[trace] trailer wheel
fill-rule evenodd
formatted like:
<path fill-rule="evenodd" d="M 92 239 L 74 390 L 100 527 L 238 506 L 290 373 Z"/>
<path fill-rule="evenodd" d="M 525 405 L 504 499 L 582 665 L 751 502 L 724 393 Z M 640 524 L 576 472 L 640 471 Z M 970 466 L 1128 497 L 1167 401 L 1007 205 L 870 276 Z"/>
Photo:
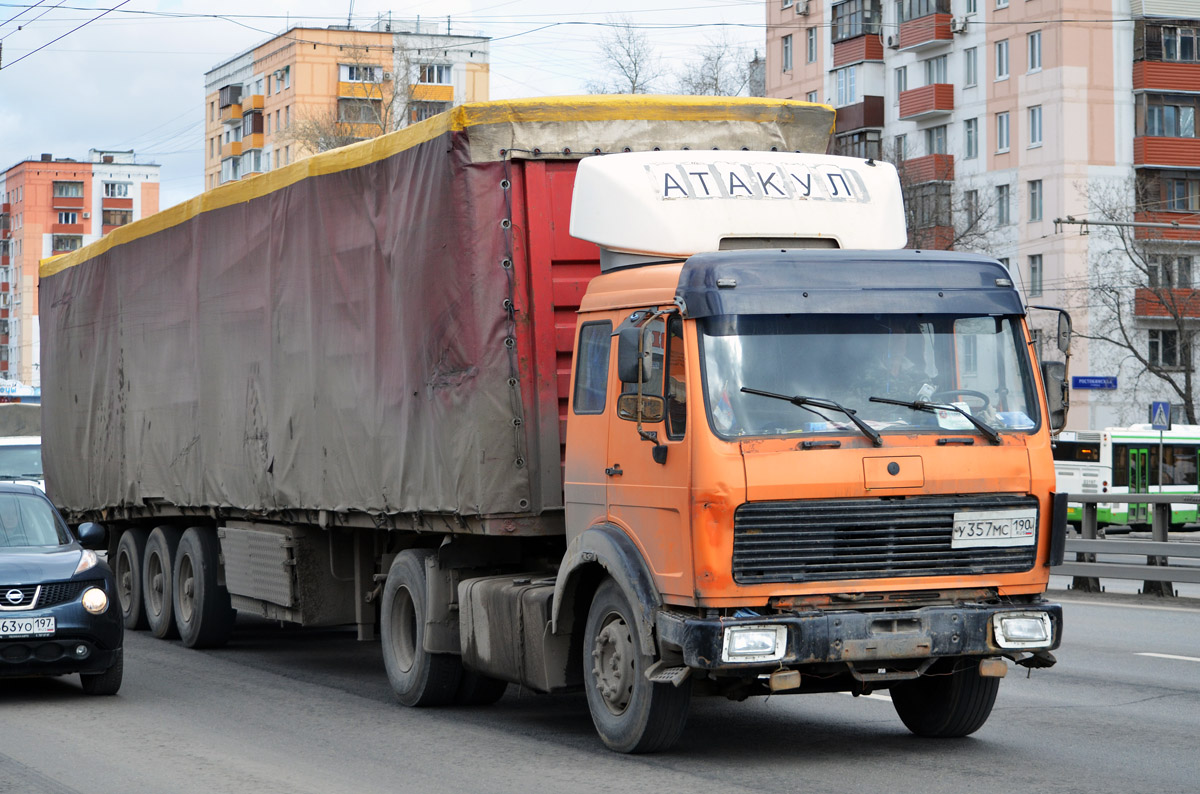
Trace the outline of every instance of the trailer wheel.
<path fill-rule="evenodd" d="M 177 634 L 173 613 L 173 589 L 174 564 L 181 533 L 177 528 L 165 525 L 156 528 L 151 532 L 147 540 L 142 569 L 143 598 L 147 621 L 151 631 L 157 638 L 174 638 Z"/>
<path fill-rule="evenodd" d="M 425 561 L 434 552 L 422 549 L 408 549 L 397 555 L 389 571 L 382 594 L 380 632 L 384 660 L 389 680 L 397 699 L 406 706 L 428 706 L 445 705 L 454 702 L 462 673 L 461 658 L 455 655 L 429 653 L 423 649 L 425 619 L 427 614 Z"/>
<path fill-rule="evenodd" d="M 997 696 L 1000 679 L 980 676 L 976 659 L 950 659 L 936 665 L 918 679 L 891 686 L 891 697 L 895 710 L 907 728 L 919 737 L 950 738 L 967 736 L 981 728 L 989 717 Z"/>
<path fill-rule="evenodd" d="M 651 683 L 644 675 L 651 660 L 641 645 L 633 609 L 617 583 L 609 578 L 600 586 L 592 602 L 586 624 L 584 663 L 585 689 L 590 713 L 600 737 L 609 748 L 623 753 L 644 753 L 667 749 L 680 737 L 687 718 L 691 694 L 690 685 L 679 686 Z"/>
<path fill-rule="evenodd" d="M 117 544 L 113 558 L 113 566 L 117 587 L 117 593 L 123 617 L 125 628 L 131 630 L 145 630 L 148 626 L 143 599 L 142 571 L 148 532 L 145 528 L 135 527 L 126 530 L 122 533 Z"/>
<path fill-rule="evenodd" d="M 485 706 L 494 704 L 502 698 L 508 687 L 508 681 L 496 679 L 474 671 L 464 669 L 455 697 L 455 703 L 461 705 Z"/>
<path fill-rule="evenodd" d="M 175 559 L 173 605 L 175 622 L 184 646 L 196 648 L 222 647 L 228 640 L 236 617 L 227 589 L 219 583 L 219 542 L 213 533 L 205 528 L 195 527 L 186 530 L 180 539 Z"/>

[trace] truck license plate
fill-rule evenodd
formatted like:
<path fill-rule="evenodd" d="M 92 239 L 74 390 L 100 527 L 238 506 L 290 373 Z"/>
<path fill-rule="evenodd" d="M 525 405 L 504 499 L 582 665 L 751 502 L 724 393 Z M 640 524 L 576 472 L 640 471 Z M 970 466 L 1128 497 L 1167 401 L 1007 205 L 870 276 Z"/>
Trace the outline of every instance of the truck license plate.
<path fill-rule="evenodd" d="M 1034 544 L 1036 539 L 1037 509 L 1026 509 L 994 512 L 980 511 L 954 512 L 951 548 L 1025 546 Z"/>
<path fill-rule="evenodd" d="M 0 619 L 0 637 L 52 636 L 55 632 L 57 620 L 53 617 L 33 617 L 35 618 Z"/>

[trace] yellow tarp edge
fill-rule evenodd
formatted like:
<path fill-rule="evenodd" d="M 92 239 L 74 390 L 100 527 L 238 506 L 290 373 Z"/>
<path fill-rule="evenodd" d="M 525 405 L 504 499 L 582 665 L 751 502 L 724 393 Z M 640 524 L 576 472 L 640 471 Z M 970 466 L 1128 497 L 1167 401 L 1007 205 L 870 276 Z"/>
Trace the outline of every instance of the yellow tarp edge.
<path fill-rule="evenodd" d="M 204 213 L 258 198 L 313 176 L 330 174 L 374 163 L 452 131 L 457 132 L 475 126 L 504 123 L 600 121 L 633 117 L 646 120 L 703 120 L 715 118 L 770 122 L 784 107 L 814 107 L 834 111 L 830 106 L 792 100 L 759 98 L 644 95 L 591 95 L 505 100 L 463 104 L 428 120 L 385 135 L 305 158 L 269 172 L 225 184 L 116 230 L 81 249 L 41 260 L 39 274 L 43 279 L 96 257 L 116 246 L 160 232 Z"/>

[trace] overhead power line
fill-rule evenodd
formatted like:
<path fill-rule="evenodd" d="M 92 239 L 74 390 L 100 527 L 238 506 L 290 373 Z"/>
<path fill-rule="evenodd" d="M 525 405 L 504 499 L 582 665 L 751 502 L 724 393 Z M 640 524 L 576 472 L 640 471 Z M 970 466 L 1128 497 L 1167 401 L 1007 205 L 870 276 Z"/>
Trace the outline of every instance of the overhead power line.
<path fill-rule="evenodd" d="M 28 57 L 90 24 L 127 4 L 131 0 L 124 0 L 118 5 L 111 9 L 107 9 L 95 17 L 86 21 L 72 29 L 50 41 L 28 52 L 15 60 L 6 66 L 0 68 L 6 69 L 11 67 Z"/>

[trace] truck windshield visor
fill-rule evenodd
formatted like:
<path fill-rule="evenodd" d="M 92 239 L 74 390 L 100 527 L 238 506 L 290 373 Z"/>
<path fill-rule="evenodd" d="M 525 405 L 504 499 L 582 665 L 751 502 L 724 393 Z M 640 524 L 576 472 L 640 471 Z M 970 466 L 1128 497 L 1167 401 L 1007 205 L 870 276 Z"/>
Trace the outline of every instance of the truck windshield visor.
<path fill-rule="evenodd" d="M 859 434 L 847 416 L 839 411 L 745 392 L 744 388 L 838 404 L 882 434 L 924 432 L 975 436 L 980 432 L 961 412 L 965 411 L 1000 433 L 1030 433 L 1038 429 L 1040 415 L 1030 361 L 1019 317 L 905 314 L 811 314 L 803 315 L 727 315 L 700 320 L 701 350 L 707 412 L 712 429 L 723 438 L 818 434 Z M 923 407 L 874 402 L 871 397 L 917 404 Z"/>

